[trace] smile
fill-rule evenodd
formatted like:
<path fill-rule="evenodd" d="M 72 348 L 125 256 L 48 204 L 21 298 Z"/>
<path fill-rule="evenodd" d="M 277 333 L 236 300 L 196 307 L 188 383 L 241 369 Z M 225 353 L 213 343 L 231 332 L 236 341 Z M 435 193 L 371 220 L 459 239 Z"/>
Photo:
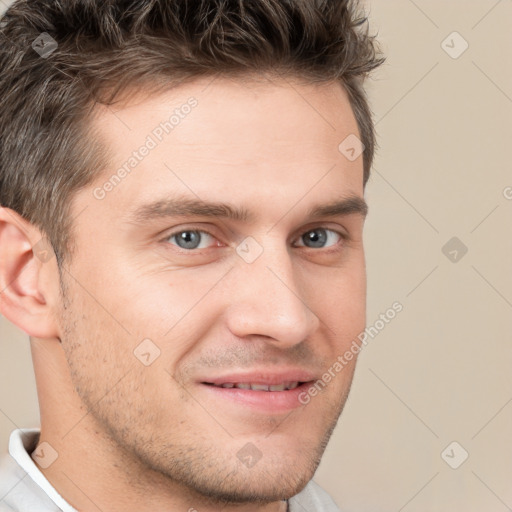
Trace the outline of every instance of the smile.
<path fill-rule="evenodd" d="M 224 388 L 234 388 L 247 390 L 260 391 L 265 391 L 270 392 L 292 390 L 298 387 L 298 386 L 303 383 L 296 381 L 292 382 L 284 382 L 280 384 L 270 385 L 258 383 L 248 383 L 244 382 L 238 383 L 228 382 L 220 384 L 208 383 L 203 384 Z"/>

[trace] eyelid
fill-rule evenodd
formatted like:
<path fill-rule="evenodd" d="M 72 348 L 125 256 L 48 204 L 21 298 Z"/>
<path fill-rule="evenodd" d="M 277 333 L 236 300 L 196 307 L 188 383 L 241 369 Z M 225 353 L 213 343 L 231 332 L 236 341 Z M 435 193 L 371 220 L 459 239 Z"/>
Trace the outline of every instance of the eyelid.
<path fill-rule="evenodd" d="M 325 222 L 320 222 L 314 223 L 301 229 L 298 236 L 301 236 L 307 233 L 316 229 L 323 229 L 334 232 L 340 235 L 342 238 L 346 239 L 350 238 L 347 230 L 338 224 L 335 226 Z"/>

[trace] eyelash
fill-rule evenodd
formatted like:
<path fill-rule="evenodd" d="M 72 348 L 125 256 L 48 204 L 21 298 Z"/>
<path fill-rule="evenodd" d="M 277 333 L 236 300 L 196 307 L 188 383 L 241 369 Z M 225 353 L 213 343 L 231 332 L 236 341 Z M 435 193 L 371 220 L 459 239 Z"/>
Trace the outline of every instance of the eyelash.
<path fill-rule="evenodd" d="M 348 235 L 342 232 L 320 225 L 309 229 L 303 232 L 298 238 L 299 240 L 305 235 L 316 230 L 320 229 L 337 234 L 340 238 L 340 241 L 326 248 L 313 248 L 303 245 L 299 247 L 316 251 L 323 251 L 324 253 L 340 251 L 340 243 L 349 239 Z M 170 233 L 160 241 L 165 244 L 170 244 L 169 240 L 180 233 L 189 232 L 194 232 L 207 235 L 215 239 L 216 239 L 215 235 L 204 229 L 190 228 L 180 228 L 180 229 Z M 187 254 L 196 254 L 200 251 L 204 251 L 210 249 L 211 247 L 200 249 L 185 249 L 173 244 L 172 245 L 180 251 Z"/>

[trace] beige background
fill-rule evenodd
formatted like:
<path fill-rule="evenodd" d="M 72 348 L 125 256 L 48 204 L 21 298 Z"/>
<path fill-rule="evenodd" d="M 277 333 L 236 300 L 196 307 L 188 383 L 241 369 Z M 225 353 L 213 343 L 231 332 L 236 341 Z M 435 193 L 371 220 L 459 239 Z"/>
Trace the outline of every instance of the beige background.
<path fill-rule="evenodd" d="M 369 326 L 397 300 L 405 309 L 363 350 L 351 396 L 315 479 L 330 492 L 343 509 L 354 511 L 431 511 L 500 512 L 512 508 L 512 291 L 512 200 L 505 199 L 505 187 L 512 187 L 512 167 L 508 158 L 512 141 L 512 0 L 368 0 L 372 31 L 377 31 L 388 60 L 369 85 L 381 146 L 367 191 L 370 210 L 366 231 L 368 274 L 368 322 Z M 27 337 L 4 319 L 0 319 L 0 449 L 5 450 L 8 434 L 16 426 L 38 425 L 37 401 Z M 469 249 L 453 263 L 441 249 L 454 236 Z M 470 456 L 457 470 L 449 467 L 460 462 L 463 448 Z M 460 444 L 448 449 L 443 460 L 441 453 L 454 441 Z M 461 56 L 454 58 L 464 47 L 464 40 L 469 46 Z"/>

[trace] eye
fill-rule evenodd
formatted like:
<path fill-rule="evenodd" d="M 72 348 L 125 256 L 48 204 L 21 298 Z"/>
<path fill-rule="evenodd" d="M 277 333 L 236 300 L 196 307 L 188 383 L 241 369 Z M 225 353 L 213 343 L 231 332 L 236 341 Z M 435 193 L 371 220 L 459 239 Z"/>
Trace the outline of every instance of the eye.
<path fill-rule="evenodd" d="M 325 248 L 330 247 L 335 245 L 344 238 L 341 234 L 332 230 L 324 228 L 316 228 L 303 234 L 299 239 L 305 245 L 298 245 L 301 246 L 305 246 L 311 248 Z"/>
<path fill-rule="evenodd" d="M 210 245 L 207 243 L 209 239 L 213 239 L 213 236 L 208 233 L 204 231 L 198 230 L 183 230 L 172 234 L 167 237 L 166 240 L 170 241 L 182 249 L 188 250 L 203 249 L 207 248 Z"/>
<path fill-rule="evenodd" d="M 164 240 L 186 251 L 190 251 L 206 249 L 214 245 L 215 237 L 206 231 L 194 229 L 182 229 L 167 236 Z M 306 232 L 300 237 L 296 246 L 317 249 L 329 248 L 336 245 L 342 240 L 346 238 L 343 234 L 330 229 L 319 227 Z"/>

